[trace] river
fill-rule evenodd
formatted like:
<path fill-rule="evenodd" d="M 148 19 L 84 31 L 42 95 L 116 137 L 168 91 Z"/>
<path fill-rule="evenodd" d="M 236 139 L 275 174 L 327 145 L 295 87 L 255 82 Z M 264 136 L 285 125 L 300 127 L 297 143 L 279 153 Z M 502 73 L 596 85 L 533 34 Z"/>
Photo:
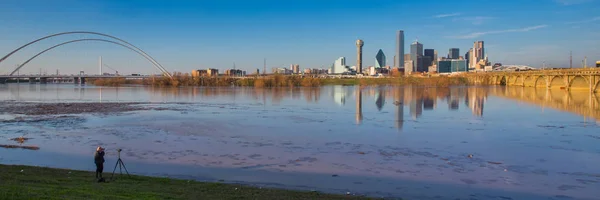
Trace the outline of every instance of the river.
<path fill-rule="evenodd" d="M 98 102 L 142 102 L 144 107 L 161 106 L 169 109 L 138 110 L 111 114 L 84 113 L 41 120 L 17 120 L 37 117 L 6 113 L 0 115 L 0 144 L 15 144 L 10 138 L 25 136 L 31 138 L 26 144 L 40 147 L 38 151 L 0 148 L 0 163 L 34 165 L 94 171 L 92 156 L 96 146 L 101 145 L 107 148 L 105 174 L 111 174 L 116 161 L 116 149 L 123 149 L 121 156 L 129 172 L 137 174 L 284 188 L 385 197 L 398 197 L 417 199 L 599 199 L 600 191 L 600 95 L 585 92 L 514 87 L 462 87 L 440 88 L 375 86 L 328 86 L 317 88 L 258 89 L 252 88 L 156 88 L 139 86 L 117 87 L 78 86 L 67 84 L 0 84 L 0 101 L 4 104 L 19 102 Z"/>

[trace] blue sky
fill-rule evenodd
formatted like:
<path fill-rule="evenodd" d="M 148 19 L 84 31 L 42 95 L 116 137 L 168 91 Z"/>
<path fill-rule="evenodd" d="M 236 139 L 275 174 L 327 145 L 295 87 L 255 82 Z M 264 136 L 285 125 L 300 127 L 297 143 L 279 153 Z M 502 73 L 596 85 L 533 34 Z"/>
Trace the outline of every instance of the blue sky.
<path fill-rule="evenodd" d="M 406 53 L 410 43 L 417 39 L 427 48 L 437 49 L 440 55 L 447 54 L 449 48 L 460 48 L 462 56 L 477 39 L 485 41 L 486 49 L 491 61 L 506 64 L 522 64 L 538 67 L 544 62 L 553 67 L 567 67 L 569 62 L 569 51 L 573 51 L 573 66 L 580 67 L 584 56 L 588 56 L 588 66 L 600 58 L 600 0 L 468 0 L 445 1 L 423 0 L 419 1 L 387 0 L 278 0 L 161 1 L 143 0 L 3 0 L 0 5 L 0 52 L 2 56 L 23 44 L 49 34 L 66 31 L 95 31 L 110 34 L 126 40 L 144 50 L 170 71 L 188 72 L 193 69 L 210 67 L 222 69 L 231 68 L 235 62 L 237 68 L 248 70 L 262 69 L 263 58 L 267 58 L 268 69 L 297 63 L 303 68 L 327 67 L 338 57 L 345 56 L 349 65 L 355 65 L 355 39 L 365 40 L 363 59 L 366 66 L 374 65 L 375 55 L 379 49 L 383 49 L 389 65 L 393 64 L 395 37 L 396 30 L 405 30 Z M 57 69 L 65 73 L 74 73 L 80 70 L 97 74 L 98 57 L 102 56 L 105 63 L 123 73 L 157 73 L 148 61 L 127 49 L 112 44 L 93 42 L 81 42 L 59 47 L 39 57 L 23 69 L 20 73 L 46 72 L 55 73 Z M 0 74 L 7 73 L 36 53 L 55 44 L 74 39 L 91 38 L 101 38 L 93 35 L 71 35 L 53 38 L 27 48 L 0 64 Z"/>

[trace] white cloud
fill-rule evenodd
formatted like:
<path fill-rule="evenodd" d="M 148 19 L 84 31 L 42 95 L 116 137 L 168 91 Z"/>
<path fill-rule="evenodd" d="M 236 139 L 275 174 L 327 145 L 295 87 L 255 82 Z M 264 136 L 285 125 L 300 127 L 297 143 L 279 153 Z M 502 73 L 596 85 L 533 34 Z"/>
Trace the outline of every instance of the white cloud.
<path fill-rule="evenodd" d="M 463 39 L 470 39 L 479 37 L 484 35 L 493 34 L 507 33 L 516 32 L 527 32 L 539 29 L 548 27 L 548 25 L 536 25 L 538 26 L 534 26 L 518 29 L 511 29 L 494 31 L 480 32 L 476 32 L 461 36 L 456 36 L 452 38 Z"/>
<path fill-rule="evenodd" d="M 594 1 L 595 0 L 555 0 L 555 2 L 556 2 L 563 5 L 574 5 L 579 4 L 586 3 Z"/>
<path fill-rule="evenodd" d="M 598 21 L 600 21 L 600 15 L 599 17 L 595 17 L 593 18 L 580 21 L 569 22 L 565 24 L 577 24 L 588 23 Z"/>
<path fill-rule="evenodd" d="M 460 13 L 452 13 L 448 14 L 440 14 L 432 17 L 435 18 L 441 18 L 454 17 L 459 16 L 462 14 Z"/>
<path fill-rule="evenodd" d="M 472 24 L 473 25 L 480 25 L 489 20 L 494 19 L 493 17 L 479 16 L 476 16 L 472 17 L 468 17 L 454 18 L 453 21 L 465 21 Z"/>

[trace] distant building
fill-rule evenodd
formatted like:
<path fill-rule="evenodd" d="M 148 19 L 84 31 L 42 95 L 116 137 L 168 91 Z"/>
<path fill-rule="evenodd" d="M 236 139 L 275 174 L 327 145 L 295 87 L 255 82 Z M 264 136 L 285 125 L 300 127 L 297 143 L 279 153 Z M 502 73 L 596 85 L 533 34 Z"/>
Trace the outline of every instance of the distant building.
<path fill-rule="evenodd" d="M 357 56 L 356 71 L 357 73 L 361 73 L 363 72 L 362 65 L 362 48 L 364 44 L 364 42 L 360 39 L 356 41 L 357 52 Z"/>
<path fill-rule="evenodd" d="M 478 64 L 480 60 L 484 59 L 485 53 L 484 46 L 484 42 L 482 41 L 475 41 L 472 50 L 470 50 L 469 55 L 469 68 L 474 68 L 479 69 Z"/>
<path fill-rule="evenodd" d="M 346 65 L 345 57 L 339 57 L 334 63 L 331 69 L 332 72 L 330 73 L 334 74 L 338 74 L 347 73 L 351 71 L 349 67 L 347 66 Z"/>
<path fill-rule="evenodd" d="M 192 70 L 192 77 L 195 77 L 208 76 L 208 74 L 207 70 Z"/>
<path fill-rule="evenodd" d="M 415 41 L 411 46 L 410 58 L 413 63 L 413 72 L 422 70 L 423 68 L 423 58 L 422 60 L 423 54 L 423 44 L 419 43 L 420 42 Z"/>
<path fill-rule="evenodd" d="M 429 67 L 428 68 L 428 73 L 438 73 L 437 64 L 438 63 L 434 61 L 433 63 L 435 63 Z"/>
<path fill-rule="evenodd" d="M 379 50 L 375 57 L 375 68 L 381 68 L 385 66 L 386 66 L 386 57 L 382 50 L 380 48 Z"/>
<path fill-rule="evenodd" d="M 369 66 L 371 67 L 367 68 L 367 74 L 371 76 L 373 76 L 381 74 L 389 74 L 389 69 L 385 68 L 386 67 L 382 67 L 376 68 L 378 67 Z"/>
<path fill-rule="evenodd" d="M 287 75 L 292 74 L 292 70 L 287 68 L 281 67 L 279 68 L 273 68 L 272 71 L 273 74 L 280 74 Z"/>
<path fill-rule="evenodd" d="M 473 50 L 471 47 L 468 52 L 465 55 L 465 59 L 467 62 L 467 66 L 469 69 L 474 68 L 471 64 L 471 59 L 472 61 L 471 55 L 473 54 Z"/>
<path fill-rule="evenodd" d="M 414 68 L 413 63 L 411 60 L 407 60 L 409 61 L 405 61 L 404 68 L 404 73 L 405 75 L 409 75 L 413 73 L 414 72 Z"/>
<path fill-rule="evenodd" d="M 459 52 L 459 48 L 450 48 L 449 51 L 448 58 L 451 59 L 459 59 L 460 54 Z"/>
<path fill-rule="evenodd" d="M 255 72 L 256 75 L 259 75 L 260 74 L 260 70 L 257 68 Z"/>
<path fill-rule="evenodd" d="M 299 74 L 300 72 L 300 68 L 298 64 L 292 64 L 290 67 L 291 70 L 293 74 Z"/>
<path fill-rule="evenodd" d="M 210 76 L 218 76 L 219 72 L 218 73 L 218 69 L 210 68 L 208 69 L 207 70 L 207 75 Z"/>
<path fill-rule="evenodd" d="M 466 60 L 452 59 L 445 59 L 447 60 L 442 60 L 438 61 L 438 65 L 437 68 L 438 73 L 448 73 L 463 72 L 467 72 L 468 70 Z"/>
<path fill-rule="evenodd" d="M 599 68 L 600 68 L 600 61 L 596 61 L 596 67 Z"/>
<path fill-rule="evenodd" d="M 421 61 L 424 63 L 421 65 L 421 69 L 418 69 L 419 72 L 428 72 L 429 67 L 433 65 L 433 58 L 429 56 L 423 56 Z"/>
<path fill-rule="evenodd" d="M 395 62 L 394 60 L 395 66 L 393 67 L 402 68 L 403 66 L 405 61 L 404 56 L 405 52 L 404 51 L 404 33 L 402 30 L 398 30 L 396 36 L 396 45 L 395 49 L 396 51 L 395 58 Z"/>
<path fill-rule="evenodd" d="M 233 77 L 240 76 L 245 76 L 245 71 L 238 69 L 228 69 L 225 71 L 225 75 L 228 76 L 235 76 Z"/>
<path fill-rule="evenodd" d="M 424 56 L 428 56 L 432 58 L 432 59 L 434 58 L 435 50 L 433 49 L 424 49 Z"/>

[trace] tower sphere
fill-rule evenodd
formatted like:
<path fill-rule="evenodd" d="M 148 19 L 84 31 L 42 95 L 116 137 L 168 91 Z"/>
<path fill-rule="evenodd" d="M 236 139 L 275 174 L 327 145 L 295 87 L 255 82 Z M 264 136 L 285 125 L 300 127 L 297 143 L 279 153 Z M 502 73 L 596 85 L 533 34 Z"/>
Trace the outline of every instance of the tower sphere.
<path fill-rule="evenodd" d="M 359 40 L 356 41 L 356 45 L 357 47 L 361 47 L 365 44 L 364 43 L 363 41 L 359 39 Z"/>

